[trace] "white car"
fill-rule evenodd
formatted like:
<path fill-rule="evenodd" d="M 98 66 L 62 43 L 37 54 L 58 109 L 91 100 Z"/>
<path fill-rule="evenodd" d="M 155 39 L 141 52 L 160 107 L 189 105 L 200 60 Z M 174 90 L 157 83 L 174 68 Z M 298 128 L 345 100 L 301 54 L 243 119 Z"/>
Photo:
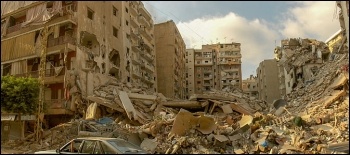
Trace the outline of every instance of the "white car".
<path fill-rule="evenodd" d="M 146 154 L 148 153 L 138 146 L 131 143 L 123 139 L 117 138 L 95 137 L 86 137 L 82 138 L 77 138 L 72 140 L 60 148 L 61 149 L 53 150 L 40 151 L 33 153 L 36 154 Z"/>

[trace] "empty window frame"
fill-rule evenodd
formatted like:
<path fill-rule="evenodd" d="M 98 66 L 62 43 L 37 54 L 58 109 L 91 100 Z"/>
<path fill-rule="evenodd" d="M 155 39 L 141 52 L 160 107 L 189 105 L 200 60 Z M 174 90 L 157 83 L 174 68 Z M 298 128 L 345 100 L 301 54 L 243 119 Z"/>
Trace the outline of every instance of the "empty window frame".
<path fill-rule="evenodd" d="M 114 35 L 117 39 L 118 37 L 118 29 L 114 27 L 113 28 L 113 37 Z"/>
<path fill-rule="evenodd" d="M 92 20 L 94 19 L 94 11 L 88 7 L 87 8 L 87 17 Z"/>
<path fill-rule="evenodd" d="M 116 16 L 117 16 L 118 11 L 113 5 L 113 15 Z"/>

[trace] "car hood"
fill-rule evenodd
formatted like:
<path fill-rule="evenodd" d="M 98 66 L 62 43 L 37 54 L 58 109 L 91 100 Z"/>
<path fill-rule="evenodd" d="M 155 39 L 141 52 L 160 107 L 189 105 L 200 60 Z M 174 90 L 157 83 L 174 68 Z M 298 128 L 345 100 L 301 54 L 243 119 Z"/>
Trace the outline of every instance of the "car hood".
<path fill-rule="evenodd" d="M 38 151 L 33 154 L 57 154 L 56 150 L 47 150 L 43 151 Z"/>

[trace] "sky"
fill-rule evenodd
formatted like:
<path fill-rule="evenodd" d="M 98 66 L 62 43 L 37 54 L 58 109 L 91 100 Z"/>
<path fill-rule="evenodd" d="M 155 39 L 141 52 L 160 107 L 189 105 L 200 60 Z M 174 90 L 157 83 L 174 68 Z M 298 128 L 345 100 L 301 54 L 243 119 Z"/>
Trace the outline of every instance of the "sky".
<path fill-rule="evenodd" d="M 308 38 L 322 41 L 326 40 L 340 29 L 338 17 L 338 12 L 340 9 L 336 7 L 335 1 L 142 1 L 145 7 L 151 15 L 155 24 L 173 20 L 177 26 L 184 41 L 187 49 L 190 48 L 201 49 L 203 44 L 222 43 L 227 43 L 236 42 L 241 43 L 242 65 L 242 80 L 246 79 L 251 75 L 256 76 L 256 69 L 263 60 L 274 58 L 274 50 L 275 46 L 279 46 L 282 39 L 293 38 Z"/>

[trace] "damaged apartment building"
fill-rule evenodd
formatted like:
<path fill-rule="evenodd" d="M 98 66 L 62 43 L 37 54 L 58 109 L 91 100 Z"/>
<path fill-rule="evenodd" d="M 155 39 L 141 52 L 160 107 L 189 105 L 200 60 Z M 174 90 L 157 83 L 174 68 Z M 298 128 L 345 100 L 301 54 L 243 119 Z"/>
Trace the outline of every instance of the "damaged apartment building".
<path fill-rule="evenodd" d="M 47 107 L 45 118 L 50 120 L 50 126 L 67 121 L 62 119 L 73 115 L 79 106 L 85 104 L 86 97 L 93 94 L 97 75 L 112 76 L 121 82 L 128 83 L 140 88 L 156 92 L 155 54 L 153 34 L 154 30 L 152 17 L 140 1 L 104 1 L 98 2 L 78 1 L 1 1 L 1 75 L 26 76 L 39 77 L 40 49 L 41 31 L 46 24 L 50 33 L 47 39 L 47 49 L 45 75 L 45 103 Z"/>
<path fill-rule="evenodd" d="M 312 39 L 291 38 L 289 39 L 285 39 L 281 41 L 281 47 L 277 46 L 274 51 L 276 58 L 275 58 L 278 62 L 278 67 L 279 73 L 278 75 L 280 84 L 280 92 L 285 92 L 286 95 L 290 94 L 297 85 L 306 85 L 313 81 L 321 65 L 326 61 L 328 61 L 330 55 L 330 51 L 327 45 L 323 42 Z"/>
<path fill-rule="evenodd" d="M 250 75 L 250 77 L 244 80 L 242 80 L 242 89 L 243 93 L 245 93 L 249 95 L 251 97 L 255 99 L 257 99 L 259 96 L 258 89 L 257 85 L 258 87 L 258 80 L 256 76 Z"/>
<path fill-rule="evenodd" d="M 172 20 L 162 23 L 155 24 L 154 31 L 156 50 L 157 78 L 163 80 L 158 80 L 158 92 L 169 98 L 182 99 L 186 99 L 185 92 L 186 83 L 185 74 L 185 58 L 186 46 L 176 25 Z"/>
<path fill-rule="evenodd" d="M 219 90 L 223 90 L 242 89 L 241 52 L 240 43 L 232 43 L 222 44 L 218 43 L 216 44 L 206 45 L 202 45 L 202 49 L 187 49 L 186 56 L 186 80 L 186 87 L 186 94 L 190 95 L 195 94 L 199 94 L 210 91 L 213 89 Z"/>

